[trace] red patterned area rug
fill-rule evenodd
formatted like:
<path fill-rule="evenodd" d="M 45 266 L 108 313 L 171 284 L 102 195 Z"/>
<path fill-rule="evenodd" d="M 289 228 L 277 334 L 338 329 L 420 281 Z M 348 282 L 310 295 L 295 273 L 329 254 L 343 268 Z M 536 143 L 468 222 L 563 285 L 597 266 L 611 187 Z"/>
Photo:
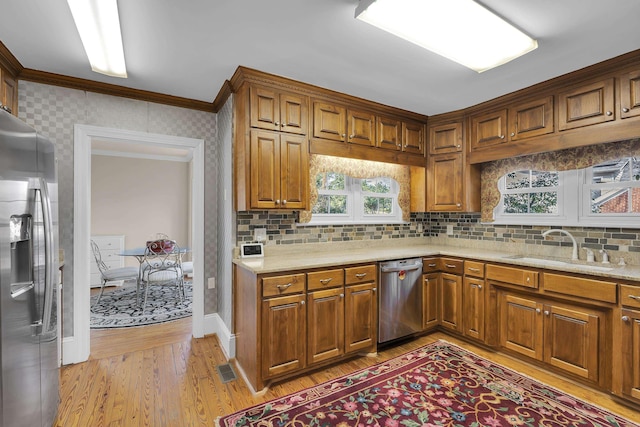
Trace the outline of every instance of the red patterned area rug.
<path fill-rule="evenodd" d="M 492 362 L 445 341 L 439 341 L 393 359 L 322 384 L 219 418 L 216 423 L 221 427 L 260 426 L 278 427 L 283 426 L 388 426 L 423 427 L 440 426 L 509 426 L 552 427 L 557 426 L 636 427 L 640 425 Z"/>

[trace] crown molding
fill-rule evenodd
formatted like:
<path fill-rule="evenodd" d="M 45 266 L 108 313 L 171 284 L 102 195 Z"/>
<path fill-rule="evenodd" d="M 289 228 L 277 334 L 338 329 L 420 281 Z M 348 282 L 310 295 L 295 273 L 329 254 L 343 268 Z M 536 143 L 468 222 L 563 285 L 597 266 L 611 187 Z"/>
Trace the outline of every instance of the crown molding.
<path fill-rule="evenodd" d="M 23 70 L 24 68 L 22 65 L 2 42 L 0 40 L 0 65 L 8 71 L 13 77 L 17 77 Z"/>

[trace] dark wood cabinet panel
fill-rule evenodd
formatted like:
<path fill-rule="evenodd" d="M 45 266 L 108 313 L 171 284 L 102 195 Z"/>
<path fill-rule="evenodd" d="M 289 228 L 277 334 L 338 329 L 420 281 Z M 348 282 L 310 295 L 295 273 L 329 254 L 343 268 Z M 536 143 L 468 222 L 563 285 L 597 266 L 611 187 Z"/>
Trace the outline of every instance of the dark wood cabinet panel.
<path fill-rule="evenodd" d="M 463 290 L 462 294 L 463 300 L 463 333 L 468 337 L 476 339 L 480 341 L 484 341 L 485 332 L 484 331 L 485 316 L 484 289 L 484 280 L 472 277 L 465 277 L 463 283 Z"/>
<path fill-rule="evenodd" d="M 463 210 L 463 164 L 462 153 L 447 154 L 429 157 L 427 172 L 427 207 L 428 211 L 459 211 Z"/>
<path fill-rule="evenodd" d="M 440 273 L 429 273 L 427 274 L 423 274 L 423 329 L 426 330 L 436 327 L 440 322 L 440 317 L 438 313 L 439 309 L 438 292 Z"/>
<path fill-rule="evenodd" d="M 623 118 L 635 117 L 640 115 L 640 71 L 637 71 L 625 74 L 620 77 L 620 117 Z"/>
<path fill-rule="evenodd" d="M 402 146 L 401 144 L 402 136 L 402 122 L 396 119 L 387 117 L 377 117 L 376 122 L 376 143 L 377 147 L 396 151 L 401 150 Z"/>
<path fill-rule="evenodd" d="M 433 155 L 458 152 L 462 151 L 463 143 L 463 126 L 461 122 L 455 122 L 453 123 L 449 123 L 431 126 L 429 128 L 429 138 L 428 142 L 429 148 L 429 153 Z"/>
<path fill-rule="evenodd" d="M 426 142 L 425 133 L 425 128 L 422 123 L 410 121 L 406 121 L 402 123 L 402 151 L 414 154 L 424 155 Z"/>
<path fill-rule="evenodd" d="M 511 129 L 508 138 L 512 141 L 538 136 L 554 132 L 553 109 L 553 96 L 549 96 L 545 98 L 528 102 L 509 108 L 508 113 L 508 125 Z"/>
<path fill-rule="evenodd" d="M 266 87 L 255 86 L 251 86 L 250 91 L 250 121 L 251 127 L 306 135 L 308 130 L 308 98 L 304 96 L 280 91 Z"/>
<path fill-rule="evenodd" d="M 348 124 L 347 122 L 348 143 L 374 147 L 376 143 L 375 139 L 376 121 L 375 115 L 369 112 L 350 109 L 348 109 L 347 114 Z"/>
<path fill-rule="evenodd" d="M 312 292 L 308 294 L 307 314 L 308 316 L 307 328 L 308 332 L 307 342 L 308 350 L 308 365 L 337 357 L 344 353 L 344 328 L 345 324 L 344 313 L 344 291 L 342 287 L 325 290 Z"/>
<path fill-rule="evenodd" d="M 585 126 L 597 124 L 609 121 L 615 120 L 614 107 L 614 79 L 610 78 L 599 82 L 593 83 L 568 90 L 559 94 L 558 99 L 559 130 L 567 130 Z"/>
<path fill-rule="evenodd" d="M 4 69 L 0 68 L 0 104 L 6 108 L 14 115 L 17 116 L 18 112 L 18 89 L 17 80 L 8 73 Z"/>
<path fill-rule="evenodd" d="M 346 318 L 345 327 L 345 352 L 348 353 L 360 350 L 372 349 L 375 345 L 377 340 L 377 293 L 376 282 L 365 283 L 365 284 L 345 286 L 345 313 Z"/>
<path fill-rule="evenodd" d="M 440 325 L 445 328 L 460 332 L 462 331 L 462 324 L 461 320 L 462 312 L 462 277 L 457 275 L 446 273 L 440 273 L 440 289 L 439 302 Z"/>
<path fill-rule="evenodd" d="M 301 136 L 282 134 L 280 138 L 280 202 L 279 207 L 289 209 L 306 209 L 309 189 L 308 154 L 308 148 L 307 139 Z"/>
<path fill-rule="evenodd" d="M 335 141 L 344 142 L 346 138 L 346 108 L 341 106 L 325 102 L 315 101 L 313 115 L 313 136 L 316 138 L 321 138 Z"/>
<path fill-rule="evenodd" d="M 470 149 L 473 151 L 506 143 L 507 141 L 507 109 L 485 113 L 471 117 L 471 132 Z"/>
<path fill-rule="evenodd" d="M 516 296 L 508 294 L 502 294 L 499 303 L 500 346 L 521 354 L 538 360 L 542 360 L 543 352 L 543 329 L 542 314 L 543 304 L 533 299 Z"/>
<path fill-rule="evenodd" d="M 637 403 L 640 403 L 640 311 L 632 310 L 622 310 L 622 316 L 620 320 L 621 326 L 621 337 L 622 341 L 621 356 L 622 365 L 620 374 L 622 375 L 622 392 L 625 397 L 630 398 Z"/>

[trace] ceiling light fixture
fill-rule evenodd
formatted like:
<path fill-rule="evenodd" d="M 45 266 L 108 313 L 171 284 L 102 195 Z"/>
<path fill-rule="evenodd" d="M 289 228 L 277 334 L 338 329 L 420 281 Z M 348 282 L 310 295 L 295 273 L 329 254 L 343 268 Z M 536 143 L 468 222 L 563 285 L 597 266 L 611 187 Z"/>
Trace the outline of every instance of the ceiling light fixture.
<path fill-rule="evenodd" d="M 355 13 L 356 18 L 414 43 L 431 51 L 461 64 L 478 72 L 482 72 L 506 63 L 537 48 L 537 41 L 527 35 L 473 0 L 360 0 Z"/>
<path fill-rule="evenodd" d="M 93 71 L 110 76 L 126 78 L 127 74 L 124 57 L 123 46 L 117 4 L 117 0 L 67 0 L 85 50 L 90 62 Z"/>

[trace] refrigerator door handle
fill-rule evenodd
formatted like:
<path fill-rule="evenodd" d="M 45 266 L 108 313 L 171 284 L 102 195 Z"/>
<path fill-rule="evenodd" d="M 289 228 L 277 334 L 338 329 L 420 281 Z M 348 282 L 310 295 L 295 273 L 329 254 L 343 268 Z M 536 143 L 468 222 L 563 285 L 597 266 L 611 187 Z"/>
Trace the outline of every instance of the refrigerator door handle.
<path fill-rule="evenodd" d="M 42 333 L 49 332 L 52 312 L 55 282 L 54 280 L 56 267 L 53 262 L 55 258 L 53 252 L 54 243 L 53 238 L 53 226 L 51 210 L 51 203 L 47 183 L 43 178 L 39 178 L 40 183 L 39 190 L 41 195 L 40 199 L 42 207 L 44 227 L 46 268 L 45 273 L 45 295 L 42 318 Z"/>

